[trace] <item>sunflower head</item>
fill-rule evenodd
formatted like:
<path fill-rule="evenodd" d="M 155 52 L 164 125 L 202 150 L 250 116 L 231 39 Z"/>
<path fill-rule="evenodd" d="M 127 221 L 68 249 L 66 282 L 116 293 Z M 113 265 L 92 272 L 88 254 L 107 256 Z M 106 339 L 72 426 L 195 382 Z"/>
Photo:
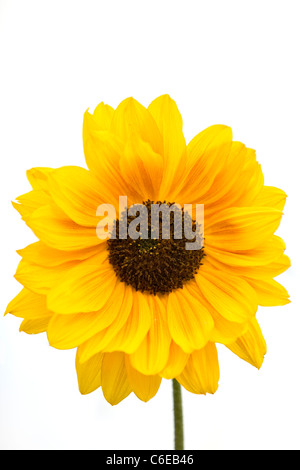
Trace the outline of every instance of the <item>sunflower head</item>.
<path fill-rule="evenodd" d="M 39 240 L 18 252 L 22 257 L 15 276 L 24 288 L 9 304 L 5 311 L 23 319 L 20 330 L 29 333 L 47 332 L 50 345 L 59 349 L 77 348 L 76 365 L 80 392 L 86 395 L 101 386 L 105 398 L 112 404 L 118 403 L 132 392 L 144 402 L 156 395 L 162 379 L 175 379 L 190 392 L 200 394 L 213 393 L 218 389 L 219 369 L 216 343 L 224 345 L 241 358 L 260 369 L 266 350 L 266 345 L 256 318 L 258 306 L 284 305 L 289 302 L 287 292 L 274 278 L 289 267 L 290 261 L 284 253 L 285 243 L 274 234 L 280 223 L 286 195 L 282 190 L 265 185 L 262 170 L 256 159 L 255 151 L 232 139 L 232 129 L 223 125 L 214 125 L 196 135 L 187 146 L 182 130 L 182 119 L 175 103 L 167 94 L 157 98 L 146 108 L 132 98 L 126 99 L 115 110 L 101 102 L 92 113 L 86 111 L 83 124 L 83 144 L 87 168 L 71 166 L 54 169 L 42 167 L 29 170 L 27 174 L 32 190 L 16 199 L 13 205 Z M 114 236 L 100 238 L 98 229 L 104 214 L 98 211 L 105 204 L 115 209 L 108 218 L 114 227 Z M 195 211 L 198 205 L 204 208 L 204 217 L 199 224 Z M 169 213 L 168 224 L 164 225 L 163 208 Z M 120 197 L 126 197 L 127 208 L 120 206 Z M 138 215 L 129 211 L 137 204 L 139 208 Z M 186 206 L 192 209 L 188 214 L 182 209 Z M 190 233 L 183 230 L 186 225 L 190 227 Z"/>

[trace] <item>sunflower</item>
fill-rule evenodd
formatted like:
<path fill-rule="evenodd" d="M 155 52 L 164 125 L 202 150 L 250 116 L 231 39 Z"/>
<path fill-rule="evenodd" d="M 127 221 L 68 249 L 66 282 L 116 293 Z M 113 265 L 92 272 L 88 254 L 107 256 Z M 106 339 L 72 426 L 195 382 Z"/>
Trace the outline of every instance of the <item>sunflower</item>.
<path fill-rule="evenodd" d="M 46 332 L 50 345 L 61 350 L 76 348 L 76 367 L 80 393 L 87 394 L 101 387 L 106 400 L 114 406 L 133 392 L 140 400 L 147 401 L 157 393 L 162 379 L 175 379 L 187 390 L 196 394 L 216 393 L 219 380 L 219 367 L 216 343 L 224 345 L 241 358 L 257 368 L 261 367 L 266 350 L 266 344 L 256 318 L 257 307 L 288 304 L 288 293 L 274 278 L 290 266 L 283 241 L 274 234 L 280 223 L 286 195 L 282 190 L 265 185 L 262 170 L 256 159 L 255 151 L 232 139 L 232 130 L 224 125 L 214 125 L 201 132 L 187 145 L 182 130 L 182 119 L 175 102 L 167 95 L 156 98 L 147 109 L 132 98 L 126 99 L 115 109 L 100 102 L 92 114 L 87 110 L 83 121 L 83 145 L 87 168 L 68 166 L 55 169 L 42 167 L 29 170 L 27 174 L 32 190 L 16 199 L 13 205 L 39 240 L 18 252 L 21 258 L 15 277 L 24 287 L 9 304 L 5 311 L 23 319 L 19 330 L 31 334 Z M 97 237 L 98 209 L 100 204 L 112 204 L 116 209 L 116 223 L 120 223 L 119 196 L 126 196 L 129 204 L 148 206 L 152 200 L 160 204 L 204 204 L 205 214 L 204 244 L 200 251 L 186 251 L 181 240 L 138 240 L 124 239 L 104 240 Z"/>

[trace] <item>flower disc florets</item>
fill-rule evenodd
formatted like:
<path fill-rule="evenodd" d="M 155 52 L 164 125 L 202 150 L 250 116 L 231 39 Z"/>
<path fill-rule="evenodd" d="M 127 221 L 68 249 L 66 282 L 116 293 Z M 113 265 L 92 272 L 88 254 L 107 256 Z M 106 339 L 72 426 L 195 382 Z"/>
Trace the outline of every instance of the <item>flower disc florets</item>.
<path fill-rule="evenodd" d="M 159 237 L 154 239 L 150 237 L 153 232 L 153 221 L 151 217 L 151 207 L 153 201 L 148 200 L 142 203 L 148 210 L 148 217 L 147 238 L 139 238 L 135 240 L 131 238 L 119 239 L 120 221 L 116 220 L 116 239 L 108 239 L 109 260 L 120 280 L 140 291 L 152 294 L 165 294 L 182 287 L 188 281 L 193 279 L 199 268 L 204 254 L 203 248 L 192 250 L 186 249 L 186 244 L 191 241 L 186 238 L 184 231 L 180 231 L 181 238 L 175 238 L 178 231 L 178 225 L 182 226 L 187 223 L 189 217 L 182 209 L 176 208 L 170 212 L 170 223 L 168 233 L 165 233 L 161 212 L 159 216 Z M 194 233 L 201 228 L 190 218 L 190 223 Z M 127 227 L 135 218 L 123 213 L 121 218 L 127 216 Z M 180 212 L 180 224 L 176 221 Z M 166 204 L 159 201 L 157 205 Z M 169 207 L 174 204 L 167 203 Z"/>

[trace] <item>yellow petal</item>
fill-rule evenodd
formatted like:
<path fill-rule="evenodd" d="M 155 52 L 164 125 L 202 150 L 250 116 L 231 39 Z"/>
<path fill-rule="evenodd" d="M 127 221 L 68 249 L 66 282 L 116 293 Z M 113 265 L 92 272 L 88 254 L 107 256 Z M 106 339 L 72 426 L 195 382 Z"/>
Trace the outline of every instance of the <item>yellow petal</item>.
<path fill-rule="evenodd" d="M 193 295 L 198 298 L 203 306 L 208 310 L 213 320 L 214 326 L 209 336 L 209 340 L 212 342 L 226 344 L 234 341 L 237 337 L 242 335 L 245 331 L 247 327 L 247 323 L 238 323 L 233 321 L 229 321 L 214 308 L 201 293 L 201 292 L 198 288 L 193 291 Z"/>
<path fill-rule="evenodd" d="M 128 186 L 124 179 L 119 166 L 120 159 L 124 152 L 124 144 L 115 135 L 108 131 L 100 131 L 102 132 L 92 133 L 87 139 L 84 148 L 86 163 L 91 172 L 97 179 L 102 193 L 107 195 L 106 203 L 111 204 L 117 209 L 119 202 L 119 196 L 125 196 L 134 200 L 135 195 L 137 194 L 134 189 Z"/>
<path fill-rule="evenodd" d="M 247 332 L 235 341 L 234 343 L 227 345 L 227 348 L 231 350 L 235 354 L 242 359 L 259 369 L 262 365 L 267 349 L 265 341 L 258 323 L 255 317 L 250 322 L 248 326 Z"/>
<path fill-rule="evenodd" d="M 112 405 L 115 405 L 124 399 L 131 393 L 132 389 L 129 383 L 125 363 L 125 357 L 124 353 L 120 352 L 105 353 L 102 362 L 101 381 L 104 398 Z"/>
<path fill-rule="evenodd" d="M 132 310 L 125 324 L 118 332 L 104 349 L 105 351 L 110 352 L 117 350 L 126 352 L 128 354 L 133 354 L 140 345 L 150 329 L 152 312 L 150 310 L 149 303 L 146 296 L 140 292 L 136 291 L 134 293 Z"/>
<path fill-rule="evenodd" d="M 252 206 L 263 186 L 264 180 L 261 167 L 256 160 L 256 155 L 254 151 L 245 147 L 244 145 L 238 142 L 233 142 L 231 148 L 227 161 L 215 178 L 210 188 L 201 197 L 201 201 L 205 206 L 205 210 L 206 218 L 212 216 L 212 214 L 217 213 L 224 209 L 232 207 Z"/>
<path fill-rule="evenodd" d="M 261 267 L 257 269 L 253 268 L 249 270 L 243 272 L 243 276 L 257 279 L 262 279 L 271 278 L 275 277 L 284 272 L 291 266 L 291 261 L 287 255 L 283 254 L 272 262 Z"/>
<path fill-rule="evenodd" d="M 119 324 L 122 318 L 129 315 L 130 305 L 128 305 L 128 299 L 125 295 L 126 286 L 122 283 L 118 281 L 114 293 L 102 309 L 96 312 L 89 312 L 63 315 L 55 314 L 49 325 L 48 332 L 48 338 L 50 345 L 58 349 L 71 349 L 93 338 L 98 336 L 99 332 L 103 332 L 102 337 L 110 326 L 115 325 L 111 328 L 117 329 L 115 323 Z M 101 340 L 96 342 L 96 348 L 87 357 L 87 352 L 85 347 L 81 347 L 81 353 L 80 360 L 84 361 L 101 351 Z"/>
<path fill-rule="evenodd" d="M 131 388 L 137 397 L 141 400 L 145 402 L 149 401 L 149 400 L 155 396 L 159 388 L 162 379 L 157 375 L 144 375 L 132 367 L 127 357 L 125 361 L 129 383 Z"/>
<path fill-rule="evenodd" d="M 262 306 L 276 306 L 285 305 L 290 303 L 289 295 L 286 289 L 280 284 L 276 281 L 272 279 L 267 280 L 265 279 L 246 279 L 256 292 L 258 300 L 258 304 Z"/>
<path fill-rule="evenodd" d="M 173 340 L 170 345 L 168 361 L 165 368 L 160 372 L 160 376 L 166 379 L 172 379 L 180 375 L 184 368 L 189 358 L 189 354 L 185 353 Z"/>
<path fill-rule="evenodd" d="M 178 193 L 173 189 L 179 187 L 186 164 L 185 160 L 186 154 L 186 144 L 182 129 L 182 118 L 175 102 L 167 95 L 162 95 L 153 101 L 148 108 L 157 125 L 163 140 L 163 149 L 160 153 L 164 156 L 164 171 L 163 180 L 161 186 L 160 197 L 164 199 L 172 200 L 172 194 Z"/>
<path fill-rule="evenodd" d="M 110 106 L 101 102 L 101 103 L 97 105 L 93 113 L 93 117 L 99 129 L 104 130 L 109 129 L 111 124 L 112 118 L 114 113 L 114 109 Z"/>
<path fill-rule="evenodd" d="M 104 203 L 111 203 L 107 200 L 109 196 L 102 189 L 99 182 L 93 174 L 87 170 L 83 168 L 72 166 L 66 166 L 53 171 L 49 177 L 49 190 L 52 197 L 56 204 L 75 222 L 80 225 L 94 227 L 95 229 L 100 219 L 96 214 L 98 206 Z"/>
<path fill-rule="evenodd" d="M 5 314 L 9 313 L 17 317 L 28 319 L 37 319 L 41 317 L 49 316 L 51 313 L 48 309 L 46 303 L 46 296 L 37 294 L 25 288 L 23 288 L 13 300 L 8 304 Z"/>
<path fill-rule="evenodd" d="M 76 260 L 80 261 L 88 258 L 106 249 L 105 244 L 97 246 L 89 247 L 85 249 L 74 251 L 67 251 L 57 250 L 48 246 L 42 242 L 38 241 L 29 245 L 23 249 L 16 251 L 25 261 L 36 264 L 42 266 L 48 267 L 52 267 L 72 261 Z"/>
<path fill-rule="evenodd" d="M 97 236 L 95 227 L 84 227 L 77 224 L 66 216 L 64 212 L 60 210 L 57 206 L 51 205 L 44 206 L 34 211 L 31 216 L 26 222 L 38 238 L 46 244 L 55 249 L 69 251 L 71 251 L 83 249 L 103 243 Z"/>
<path fill-rule="evenodd" d="M 231 149 L 232 141 L 232 131 L 229 127 L 222 125 L 215 125 L 206 129 L 193 138 L 187 147 L 187 175 L 184 186 L 180 195 L 181 199 L 186 203 L 194 202 L 203 203 L 201 198 L 208 190 L 212 186 L 213 182 L 217 175 L 223 168 L 227 161 Z"/>
<path fill-rule="evenodd" d="M 99 353 L 94 356 L 87 361 L 83 363 L 79 361 L 79 347 L 77 351 L 75 364 L 76 368 L 79 389 L 81 394 L 85 395 L 90 393 L 94 391 L 101 386 L 101 372 L 103 356 L 103 353 Z"/>
<path fill-rule="evenodd" d="M 161 371 L 166 365 L 169 355 L 169 351 L 171 340 L 170 334 L 168 328 L 166 314 L 166 309 L 164 305 L 157 296 L 155 297 L 150 297 L 149 301 L 151 312 L 151 326 L 146 336 L 136 351 L 132 354 L 129 357 L 131 365 L 139 372 L 145 375 L 155 375 Z"/>
<path fill-rule="evenodd" d="M 53 312 L 64 314 L 70 314 L 80 312 L 92 312 L 100 310 L 107 302 L 113 293 L 117 279 L 116 275 L 111 265 L 107 259 L 107 253 L 104 252 L 94 256 L 80 263 L 68 272 L 68 276 L 52 289 L 48 295 L 48 306 Z"/>
<path fill-rule="evenodd" d="M 209 258 L 210 262 L 220 262 L 232 266 L 240 267 L 257 266 L 263 266 L 276 260 L 280 257 L 285 249 L 285 244 L 281 238 L 275 235 L 273 235 L 264 242 L 253 249 L 235 251 L 229 247 L 217 248 L 210 246 L 207 240 L 205 242 L 205 252 Z"/>
<path fill-rule="evenodd" d="M 133 187 L 136 187 L 141 197 L 141 202 L 148 199 L 157 201 L 159 197 L 159 191 L 163 174 L 163 159 L 160 155 L 153 151 L 150 145 L 140 139 L 138 135 L 134 135 L 126 144 L 124 154 L 120 161 L 120 168 L 123 176 L 127 183 Z"/>
<path fill-rule="evenodd" d="M 219 249 L 238 250 L 247 250 L 255 248 L 266 241 L 277 229 L 281 220 L 282 212 L 272 208 L 242 207 L 244 208 L 233 207 L 220 212 L 208 220 L 205 220 L 205 237 L 209 245 Z"/>
<path fill-rule="evenodd" d="M 129 286 L 125 286 L 125 293 L 122 307 L 119 312 L 114 321 L 106 328 L 93 336 L 82 344 L 80 350 L 80 360 L 85 361 L 97 353 L 104 350 L 108 344 L 112 342 L 112 340 L 125 324 L 130 314 L 132 309 L 133 297 L 133 290 Z"/>
<path fill-rule="evenodd" d="M 93 114 L 90 114 L 88 109 L 85 113 L 83 121 L 83 141 L 85 145 L 85 142 L 91 134 L 96 131 L 104 131 L 109 130 L 111 123 L 112 118 L 114 111 L 112 107 L 101 102 L 94 110 Z"/>
<path fill-rule="evenodd" d="M 272 262 L 262 267 L 261 272 L 259 269 L 254 271 L 247 271 L 247 275 L 245 272 L 244 276 L 248 277 L 261 278 L 272 277 L 272 278 L 277 276 L 284 272 L 291 266 L 291 261 L 290 259 L 287 255 L 283 254 L 282 255 Z"/>
<path fill-rule="evenodd" d="M 28 334 L 37 334 L 45 332 L 52 317 L 52 315 L 49 315 L 51 316 L 47 316 L 33 319 L 24 319 L 20 326 L 19 331 L 22 332 L 22 331 Z"/>
<path fill-rule="evenodd" d="M 284 207 L 286 200 L 287 196 L 285 192 L 278 188 L 269 186 L 263 186 L 261 190 L 256 198 L 253 203 L 255 206 L 264 207 L 271 207 L 278 210 L 282 211 Z"/>
<path fill-rule="evenodd" d="M 213 266 L 217 269 L 221 271 L 228 271 L 232 274 L 236 275 L 239 277 L 241 276 L 246 278 L 268 280 L 273 278 L 277 276 L 285 271 L 291 266 L 291 262 L 288 256 L 282 253 L 278 256 L 273 256 L 273 261 L 269 263 L 266 256 L 266 264 L 260 264 L 256 265 L 254 264 L 249 266 L 245 265 L 237 266 L 230 266 L 226 264 L 219 262 L 215 257 L 209 256 L 209 264 Z M 250 250 L 249 252 L 249 261 L 250 259 Z M 260 261 L 264 260 L 262 258 Z"/>
<path fill-rule="evenodd" d="M 26 223 L 35 210 L 40 208 L 45 205 L 51 204 L 51 199 L 49 195 L 45 191 L 39 190 L 33 190 L 16 198 L 16 202 L 12 202 L 13 207 L 18 211 L 22 218 Z"/>
<path fill-rule="evenodd" d="M 157 125 L 148 110 L 133 98 L 124 99 L 117 108 L 114 113 L 111 125 L 111 131 L 115 134 L 125 143 L 130 137 L 131 139 L 132 132 L 139 135 L 141 139 L 151 145 L 152 149 L 158 154 L 162 154 L 162 138 Z"/>
<path fill-rule="evenodd" d="M 15 276 L 16 280 L 19 282 L 25 287 L 29 289 L 38 294 L 46 295 L 52 287 L 59 283 L 68 273 L 78 262 L 70 262 L 57 266 L 48 268 L 48 267 L 36 265 L 37 264 L 30 263 L 24 260 L 21 260 L 18 266 Z"/>
<path fill-rule="evenodd" d="M 216 310 L 211 308 L 210 311 L 214 321 L 214 328 L 210 336 L 210 340 L 215 343 L 228 344 L 234 341 L 246 331 L 247 327 L 247 323 L 240 323 L 229 321 L 223 316 L 219 314 Z"/>
<path fill-rule="evenodd" d="M 228 134 L 227 138 L 229 144 L 226 144 L 230 149 L 226 163 L 226 165 L 215 165 L 213 172 L 219 171 L 206 192 L 200 186 L 194 194 L 198 199 L 201 194 L 201 203 L 205 204 L 205 211 L 210 210 L 209 206 L 216 203 L 219 208 L 227 205 L 230 193 L 235 193 L 240 190 L 239 186 L 243 184 L 248 177 L 249 179 L 249 174 L 244 171 L 244 164 L 247 153 L 245 145 L 239 142 L 232 142 L 231 147 L 230 146 L 231 134 L 229 129 L 224 126 L 213 126 L 210 130 L 212 140 L 215 133 L 215 138 L 219 135 L 226 139 L 226 134 Z M 188 162 L 190 166 L 195 159 L 193 166 L 203 164 L 201 155 L 197 161 L 196 154 L 200 151 L 199 144 L 201 145 L 201 140 L 197 143 L 197 138 L 195 138 L 195 142 L 191 142 L 188 147 L 188 158 L 192 160 Z M 202 152 L 208 156 L 208 149 L 204 147 Z M 191 179 L 196 177 L 191 171 Z M 203 176 L 202 172 L 196 178 L 200 178 Z M 226 155 L 222 154 L 222 162 Z M 214 158 L 218 158 L 217 154 Z M 202 167 L 202 171 L 206 169 Z M 221 148 L 218 150 L 221 152 Z"/>
<path fill-rule="evenodd" d="M 47 192 L 48 192 L 48 177 L 54 169 L 47 167 L 36 167 L 29 170 L 27 170 L 26 175 L 31 185 L 34 190 L 43 190 Z"/>
<path fill-rule="evenodd" d="M 190 392 L 197 394 L 204 394 L 208 393 L 213 394 L 217 391 L 220 374 L 219 369 L 218 356 L 216 347 L 214 343 L 209 342 L 204 348 L 193 352 L 190 356 L 186 366 L 182 373 L 176 378 L 179 383 Z"/>
<path fill-rule="evenodd" d="M 244 174 L 249 176 L 247 179 L 242 181 L 241 191 L 237 191 L 234 197 L 234 189 L 233 187 L 231 198 L 231 207 L 237 206 L 241 207 L 246 206 L 252 206 L 254 203 L 254 201 L 262 189 L 264 184 L 264 176 L 261 169 L 261 165 L 257 162 L 256 158 L 256 154 L 255 150 L 247 148 L 247 154 L 246 163 L 244 167 Z"/>
<path fill-rule="evenodd" d="M 55 348 L 64 350 L 67 349 L 73 349 L 97 333 L 102 329 L 102 322 L 101 315 L 97 312 L 91 312 L 87 313 L 80 313 L 69 315 L 54 314 L 47 331 L 48 339 L 50 345 Z"/>
<path fill-rule="evenodd" d="M 173 340 L 182 348 L 184 352 L 189 353 L 195 349 L 199 349 L 205 346 L 209 339 L 209 335 L 213 328 L 213 321 L 211 316 L 207 309 L 202 304 L 188 289 L 188 286 L 184 286 L 182 289 L 171 292 L 168 298 L 168 304 L 167 308 L 168 314 L 168 323 L 170 332 Z"/>
<path fill-rule="evenodd" d="M 257 310 L 257 299 L 254 291 L 245 280 L 241 279 L 226 272 L 225 274 L 212 268 L 207 264 L 204 264 L 199 271 L 195 278 L 203 297 L 207 300 L 218 313 L 228 320 L 239 323 L 243 323 L 249 320 L 251 316 L 254 316 Z"/>

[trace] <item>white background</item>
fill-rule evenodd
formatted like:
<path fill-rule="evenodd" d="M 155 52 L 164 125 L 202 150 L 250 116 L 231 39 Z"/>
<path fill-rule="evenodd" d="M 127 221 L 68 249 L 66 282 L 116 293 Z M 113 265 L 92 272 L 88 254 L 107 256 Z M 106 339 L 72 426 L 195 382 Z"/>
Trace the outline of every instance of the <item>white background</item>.
<path fill-rule="evenodd" d="M 205 127 L 219 122 L 233 127 L 234 138 L 255 149 L 265 175 L 266 184 L 282 187 L 289 195 L 279 234 L 285 239 L 293 267 L 279 279 L 290 291 L 292 302 L 289 306 L 259 309 L 258 317 L 268 345 L 268 354 L 260 372 L 236 357 L 223 347 L 219 347 L 221 374 L 219 391 L 213 396 L 198 396 L 183 392 L 187 449 L 299 449 L 299 354 L 300 332 L 299 309 L 299 140 L 299 39 L 299 1 L 239 0 L 173 1 L 165 0 L 138 1 L 0 0 L 0 56 L 1 254 L 1 311 L 21 288 L 13 278 L 19 258 L 15 251 L 34 241 L 34 237 L 9 202 L 30 189 L 25 174 L 26 169 L 36 166 L 84 165 L 81 136 L 83 111 L 103 101 L 116 107 L 122 99 L 132 95 L 146 106 L 159 94 L 168 93 L 176 100 L 184 121 L 184 131 L 187 141 Z M 115 408 L 107 404 L 99 390 L 84 398 L 78 391 L 74 363 L 75 351 L 59 351 L 49 347 L 46 335 L 31 336 L 17 332 L 21 320 L 8 316 L 0 319 L 1 415 L 1 449 L 173 449 L 171 382 L 165 381 L 155 398 L 145 405 L 132 395 Z"/>

